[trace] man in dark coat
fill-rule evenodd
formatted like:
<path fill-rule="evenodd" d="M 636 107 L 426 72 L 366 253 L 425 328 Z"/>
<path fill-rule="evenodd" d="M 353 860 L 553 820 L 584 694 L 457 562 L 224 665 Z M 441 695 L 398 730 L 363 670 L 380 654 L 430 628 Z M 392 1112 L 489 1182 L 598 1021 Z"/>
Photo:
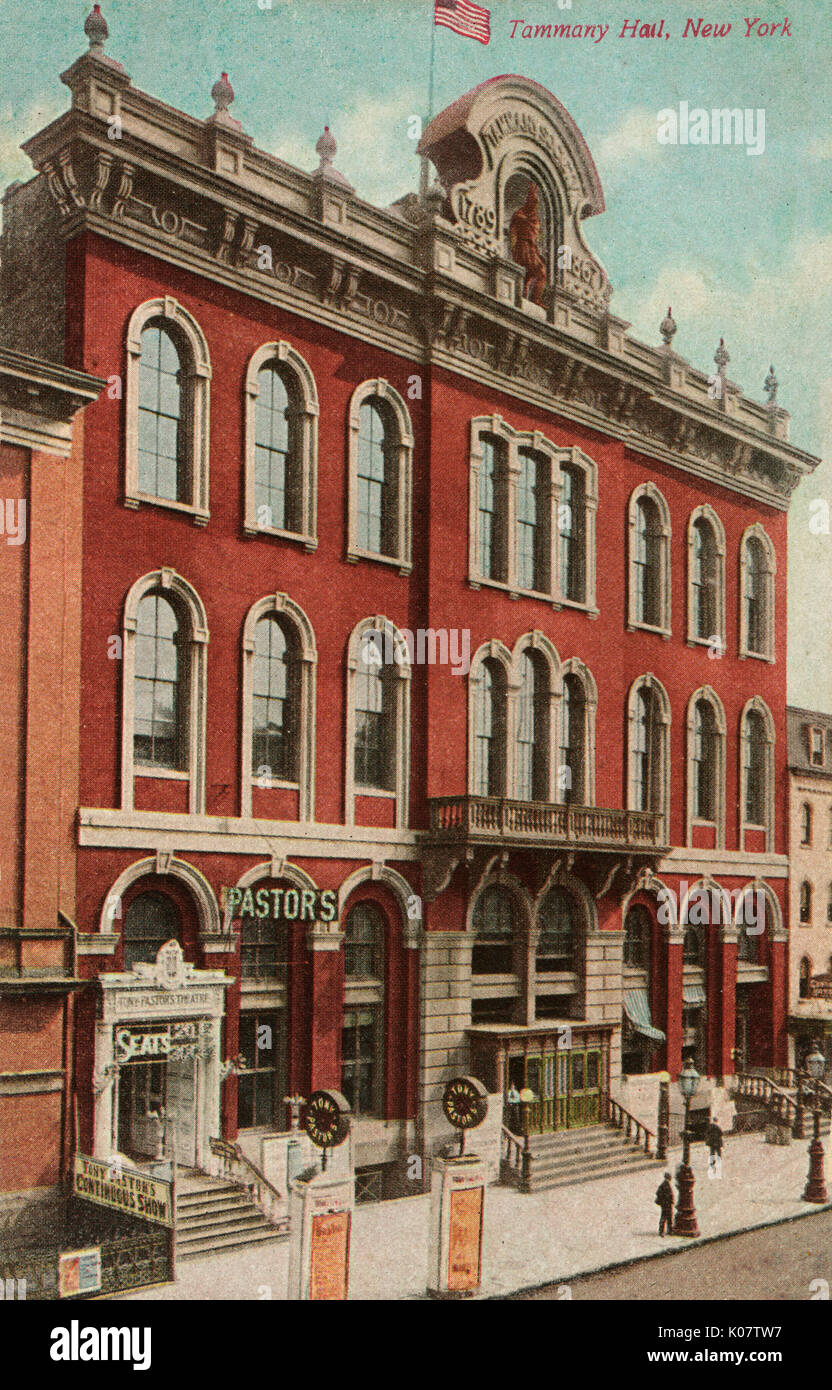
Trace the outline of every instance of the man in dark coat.
<path fill-rule="evenodd" d="M 715 1121 L 711 1121 L 708 1126 L 706 1134 L 706 1140 L 711 1158 L 716 1156 L 721 1157 L 722 1149 L 723 1134 L 721 1128 Z"/>
<path fill-rule="evenodd" d="M 670 1172 L 665 1172 L 663 1181 L 656 1192 L 655 1201 L 660 1207 L 659 1235 L 663 1236 L 666 1230 L 669 1235 L 672 1231 L 674 1197 Z"/>

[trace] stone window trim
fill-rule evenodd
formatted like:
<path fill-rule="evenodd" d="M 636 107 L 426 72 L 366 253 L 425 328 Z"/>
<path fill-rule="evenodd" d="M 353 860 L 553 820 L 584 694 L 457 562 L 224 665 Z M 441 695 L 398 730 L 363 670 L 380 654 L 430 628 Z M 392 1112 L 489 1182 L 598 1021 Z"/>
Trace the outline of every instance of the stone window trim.
<path fill-rule="evenodd" d="M 195 907 L 200 941 L 204 945 L 207 940 L 225 946 L 219 908 L 213 889 L 201 871 L 187 861 L 177 857 L 172 849 L 136 861 L 123 870 L 103 898 L 96 933 L 81 936 L 84 954 L 89 954 L 92 945 L 95 954 L 114 954 L 120 936 L 123 919 L 122 899 L 129 887 L 145 878 L 154 879 L 153 885 L 154 892 L 158 885 L 155 881 L 159 876 L 170 875 L 186 886 Z"/>
<path fill-rule="evenodd" d="M 635 488 L 628 501 L 628 574 L 627 597 L 627 630 L 657 633 L 668 641 L 671 636 L 671 548 L 672 530 L 669 507 L 661 490 L 650 480 Z M 659 562 L 660 606 L 661 622 L 656 625 L 642 623 L 637 616 L 637 592 L 636 559 L 638 511 L 640 501 L 651 500 L 657 508 L 660 523 L 661 553 Z"/>
<path fill-rule="evenodd" d="M 547 717 L 546 736 L 548 764 L 547 770 L 548 802 L 559 803 L 558 768 L 561 729 L 563 678 L 568 675 L 576 677 L 583 687 L 585 720 L 584 743 L 584 777 L 586 805 L 595 805 L 596 714 L 598 699 L 597 684 L 588 667 L 576 657 L 562 662 L 554 645 L 539 629 L 518 637 L 512 652 L 500 641 L 492 639 L 481 645 L 472 657 L 468 680 L 468 795 L 475 795 L 477 710 L 484 665 L 489 660 L 496 661 L 504 670 L 506 707 L 504 713 L 505 755 L 504 782 L 507 797 L 517 797 L 516 743 L 519 709 L 519 696 L 522 688 L 521 661 L 526 652 L 535 652 L 542 658 L 546 670 L 548 689 L 546 693 Z"/>
<path fill-rule="evenodd" d="M 316 755 L 316 680 L 317 652 L 313 628 L 303 609 L 285 594 L 279 592 L 259 600 L 249 609 L 244 622 L 242 649 L 243 664 L 242 679 L 242 720 L 241 813 L 245 818 L 252 815 L 253 678 L 255 647 L 255 632 L 258 622 L 272 615 L 281 616 L 292 630 L 295 641 L 295 657 L 300 667 L 298 707 L 300 718 L 297 782 L 285 782 L 279 779 L 270 780 L 269 786 L 296 787 L 299 793 L 298 818 L 301 822 L 314 822 Z"/>
<path fill-rule="evenodd" d="M 209 520 L 210 429 L 209 424 L 211 365 L 207 341 L 196 319 L 171 295 L 143 302 L 134 310 L 129 321 L 126 337 L 125 428 L 125 474 L 124 505 L 131 509 L 148 504 L 190 515 L 195 525 L 204 526 Z M 138 436 L 139 390 L 139 372 L 142 332 L 154 320 L 161 320 L 163 326 L 170 328 L 184 349 L 182 368 L 188 388 L 183 395 L 182 427 L 185 431 L 186 473 L 189 501 L 183 502 L 161 498 L 139 491 Z"/>
<path fill-rule="evenodd" d="M 395 829 L 407 829 L 409 820 L 410 764 L 410 691 L 411 669 L 407 643 L 396 625 L 382 614 L 360 621 L 349 636 L 346 665 L 345 805 L 345 825 L 355 825 L 355 802 L 357 796 L 389 797 L 395 800 Z M 382 634 L 384 654 L 391 648 L 395 656 L 389 667 L 394 684 L 393 731 L 391 754 L 394 766 L 394 787 L 392 791 L 357 787 L 355 780 L 354 759 L 356 724 L 355 693 L 361 641 L 368 631 Z"/>
<path fill-rule="evenodd" d="M 776 553 L 774 544 L 763 526 L 758 522 L 745 529 L 740 542 L 739 563 L 739 659 L 753 659 L 774 664 L 776 658 L 776 638 L 774 582 L 777 571 Z M 765 560 L 764 627 L 765 653 L 749 650 L 745 605 L 746 579 L 748 568 L 748 541 L 755 537 L 761 544 Z"/>
<path fill-rule="evenodd" d="M 306 360 L 285 340 L 265 343 L 255 351 L 248 363 L 245 382 L 244 531 L 248 536 L 265 535 L 301 542 L 308 553 L 317 549 L 317 495 L 319 403 L 314 375 Z M 300 482 L 298 504 L 301 527 L 298 531 L 258 524 L 255 496 L 255 464 L 256 408 L 260 392 L 259 373 L 272 364 L 278 366 L 291 381 L 297 400 L 298 445 L 300 457 Z"/>
<path fill-rule="evenodd" d="M 769 707 L 761 697 L 755 696 L 745 704 L 740 717 L 739 800 L 738 814 L 739 818 L 740 847 L 744 844 L 745 829 L 765 829 L 765 852 L 772 852 L 774 848 L 774 815 L 775 805 L 774 782 L 774 752 L 776 740 L 774 721 Z M 762 827 L 748 825 L 745 820 L 746 794 L 746 744 L 748 739 L 747 716 L 753 711 L 762 715 L 766 741 L 765 784 L 765 823 Z"/>
<path fill-rule="evenodd" d="M 720 698 L 712 687 L 708 685 L 699 688 L 690 697 L 687 710 L 687 772 L 686 803 L 686 845 L 693 846 L 693 825 L 715 825 L 715 848 L 724 850 L 726 827 L 726 796 L 725 792 L 726 770 L 727 726 L 724 707 Z M 716 753 L 714 770 L 716 815 L 714 822 L 694 819 L 694 747 L 696 706 L 701 701 L 707 702 L 713 712 L 716 738 Z"/>
<path fill-rule="evenodd" d="M 424 943 L 424 934 L 422 928 L 422 905 L 415 888 L 400 874 L 385 864 L 375 861 L 355 870 L 343 881 L 338 889 L 338 922 L 342 921 L 351 907 L 361 900 L 360 896 L 353 901 L 353 896 L 365 883 L 379 883 L 385 886 L 393 896 L 401 916 L 402 944 L 407 949 L 420 949 Z M 418 906 L 418 915 L 414 915 L 413 905 Z"/>
<path fill-rule="evenodd" d="M 709 504 L 702 504 L 693 511 L 689 517 L 687 533 L 687 640 L 689 645 L 712 646 L 710 637 L 718 637 L 723 651 L 726 644 L 726 584 L 725 579 L 726 557 L 726 541 L 724 527 L 717 513 Z M 695 627 L 694 585 L 696 523 L 704 520 L 710 526 L 714 541 L 717 562 L 715 606 L 716 612 L 716 632 L 704 637 L 697 635 Z"/>
<path fill-rule="evenodd" d="M 672 719 L 670 701 L 665 687 L 657 677 L 648 672 L 634 681 L 629 690 L 627 700 L 627 807 L 634 810 L 636 801 L 635 784 L 634 753 L 636 744 L 637 698 L 641 689 L 648 689 L 654 693 L 658 710 L 659 730 L 659 749 L 660 765 L 657 777 L 659 796 L 659 812 L 662 818 L 665 836 L 669 831 L 670 784 L 670 731 Z"/>
<path fill-rule="evenodd" d="M 746 896 L 750 894 L 762 893 L 765 900 L 766 914 L 764 932 L 758 935 L 772 941 L 783 941 L 787 939 L 787 933 L 784 925 L 782 908 L 779 899 L 769 883 L 758 877 L 746 884 L 736 896 L 731 925 L 731 931 L 736 935 L 741 931 L 744 924 L 744 901 Z"/>
<path fill-rule="evenodd" d="M 414 440 L 411 418 L 403 398 L 385 379 L 379 378 L 362 382 L 351 395 L 348 417 L 348 507 L 347 560 L 352 563 L 365 559 L 396 567 L 402 576 L 412 572 L 412 479 Z M 358 547 L 358 456 L 361 406 L 374 398 L 386 402 L 393 414 L 396 428 L 396 540 L 395 555 L 386 555 Z"/>
<path fill-rule="evenodd" d="M 121 799 L 121 811 L 134 810 L 134 781 L 137 776 L 157 777 L 160 770 L 136 766 L 134 755 L 134 701 L 135 645 L 139 602 L 150 592 L 157 589 L 177 603 L 186 628 L 189 651 L 185 691 L 187 731 L 186 746 L 186 768 L 173 776 L 189 782 L 189 815 L 204 815 L 206 791 L 205 745 L 207 712 L 207 654 L 209 634 L 204 606 L 196 590 L 171 568 L 162 568 L 145 575 L 134 583 L 125 598 L 123 621 Z"/>
<path fill-rule="evenodd" d="M 469 584 L 471 588 L 489 587 L 504 591 L 514 598 L 521 594 L 549 601 L 555 609 L 567 607 L 598 617 L 596 602 L 596 517 L 598 502 L 598 472 L 596 463 L 578 447 L 558 447 L 539 431 L 517 431 L 498 414 L 473 418 L 470 423 L 469 488 Z M 517 580 L 518 563 L 517 540 L 518 487 L 521 449 L 529 449 L 549 461 L 546 527 L 548 542 L 546 565 L 549 575 L 549 587 L 546 592 L 521 588 Z M 478 517 L 480 472 L 483 461 L 482 438 L 490 434 L 505 444 L 507 514 L 505 521 L 505 581 L 484 576 L 479 550 L 480 540 Z M 560 593 L 559 504 L 561 488 L 560 471 L 565 463 L 581 470 L 584 476 L 584 546 L 585 599 L 582 603 L 569 599 Z"/>

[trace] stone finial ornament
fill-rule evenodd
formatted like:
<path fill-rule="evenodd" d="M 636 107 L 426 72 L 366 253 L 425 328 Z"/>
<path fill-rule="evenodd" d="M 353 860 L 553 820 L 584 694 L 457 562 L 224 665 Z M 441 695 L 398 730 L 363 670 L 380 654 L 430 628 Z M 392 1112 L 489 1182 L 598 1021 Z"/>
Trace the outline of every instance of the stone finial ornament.
<path fill-rule="evenodd" d="M 764 382 L 764 387 L 768 400 L 768 406 L 775 406 L 776 400 L 779 383 L 778 383 L 773 365 L 771 365 L 769 373 Z"/>
<path fill-rule="evenodd" d="M 104 18 L 100 11 L 100 5 L 95 3 L 92 11 L 87 17 L 84 24 L 84 33 L 88 37 L 90 50 L 101 50 L 108 36 L 108 27 Z"/>
<path fill-rule="evenodd" d="M 720 337 L 720 342 L 714 357 L 714 361 L 720 374 L 724 374 L 724 370 L 730 360 L 730 356 L 724 344 L 724 339 Z"/>
<path fill-rule="evenodd" d="M 215 114 L 225 114 L 234 100 L 234 91 L 229 81 L 227 72 L 222 72 L 220 79 L 215 82 L 211 90 L 211 97 L 215 105 Z"/>
<path fill-rule="evenodd" d="M 666 317 L 665 317 L 660 326 L 660 334 L 667 348 L 671 347 L 671 341 L 677 330 L 677 325 L 672 316 L 672 311 L 669 305 Z"/>
<path fill-rule="evenodd" d="M 320 159 L 319 170 L 329 169 L 333 164 L 337 149 L 337 143 L 328 126 L 325 126 L 324 131 L 316 143 L 315 150 Z"/>

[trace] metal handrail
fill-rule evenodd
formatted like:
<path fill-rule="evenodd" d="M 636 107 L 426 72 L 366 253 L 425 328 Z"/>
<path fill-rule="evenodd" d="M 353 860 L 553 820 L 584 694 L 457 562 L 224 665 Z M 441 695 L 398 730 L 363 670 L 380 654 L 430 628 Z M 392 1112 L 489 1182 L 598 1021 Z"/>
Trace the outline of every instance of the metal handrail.
<path fill-rule="evenodd" d="M 219 1176 L 245 1189 L 266 1217 L 274 1223 L 284 1218 L 286 1213 L 286 1198 L 279 1190 L 242 1151 L 239 1145 L 220 1138 L 210 1137 L 209 1142 L 211 1153 L 220 1160 L 220 1171 Z"/>

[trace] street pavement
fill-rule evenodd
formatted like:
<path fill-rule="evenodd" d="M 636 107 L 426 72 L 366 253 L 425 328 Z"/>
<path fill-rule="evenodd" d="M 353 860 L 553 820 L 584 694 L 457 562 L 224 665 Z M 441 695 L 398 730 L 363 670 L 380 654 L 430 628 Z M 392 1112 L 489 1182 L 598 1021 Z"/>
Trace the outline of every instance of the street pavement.
<path fill-rule="evenodd" d="M 672 1150 L 665 1166 L 528 1195 L 497 1185 L 487 1188 L 483 1295 L 498 1297 L 547 1284 L 564 1284 L 577 1276 L 675 1249 L 690 1249 L 714 1237 L 801 1217 L 824 1210 L 801 1200 L 808 1167 L 807 1142 L 797 1140 L 786 1147 L 766 1144 L 761 1134 L 725 1138 L 721 1179 L 708 1178 L 707 1152 L 700 1143 L 693 1147 L 692 1164 L 696 1180 L 695 1199 L 701 1233 L 700 1240 L 658 1236 L 658 1210 L 653 1198 L 666 1166 L 674 1174 L 682 1150 Z M 350 1298 L 357 1300 L 415 1299 L 425 1295 L 430 1199 L 426 1195 L 358 1206 L 355 1211 L 350 1262 Z M 176 1282 L 122 1296 L 131 1300 L 179 1299 L 282 1300 L 287 1296 L 289 1242 L 282 1241 L 178 1263 Z M 673 1288 L 675 1260 L 658 1261 L 658 1287 Z M 698 1283 L 697 1297 L 724 1297 Z M 650 1295 L 659 1298 L 676 1296 L 667 1292 Z"/>
<path fill-rule="evenodd" d="M 557 1284 L 511 1296 L 523 1300 L 551 1300 L 556 1299 L 621 1301 L 696 1301 L 703 1298 L 719 1301 L 829 1301 L 832 1280 L 832 1212 L 821 1208 L 812 1220 L 783 1223 L 709 1242 L 675 1254 L 673 1258 L 644 1260 L 601 1273 L 573 1279 L 568 1285 Z"/>

